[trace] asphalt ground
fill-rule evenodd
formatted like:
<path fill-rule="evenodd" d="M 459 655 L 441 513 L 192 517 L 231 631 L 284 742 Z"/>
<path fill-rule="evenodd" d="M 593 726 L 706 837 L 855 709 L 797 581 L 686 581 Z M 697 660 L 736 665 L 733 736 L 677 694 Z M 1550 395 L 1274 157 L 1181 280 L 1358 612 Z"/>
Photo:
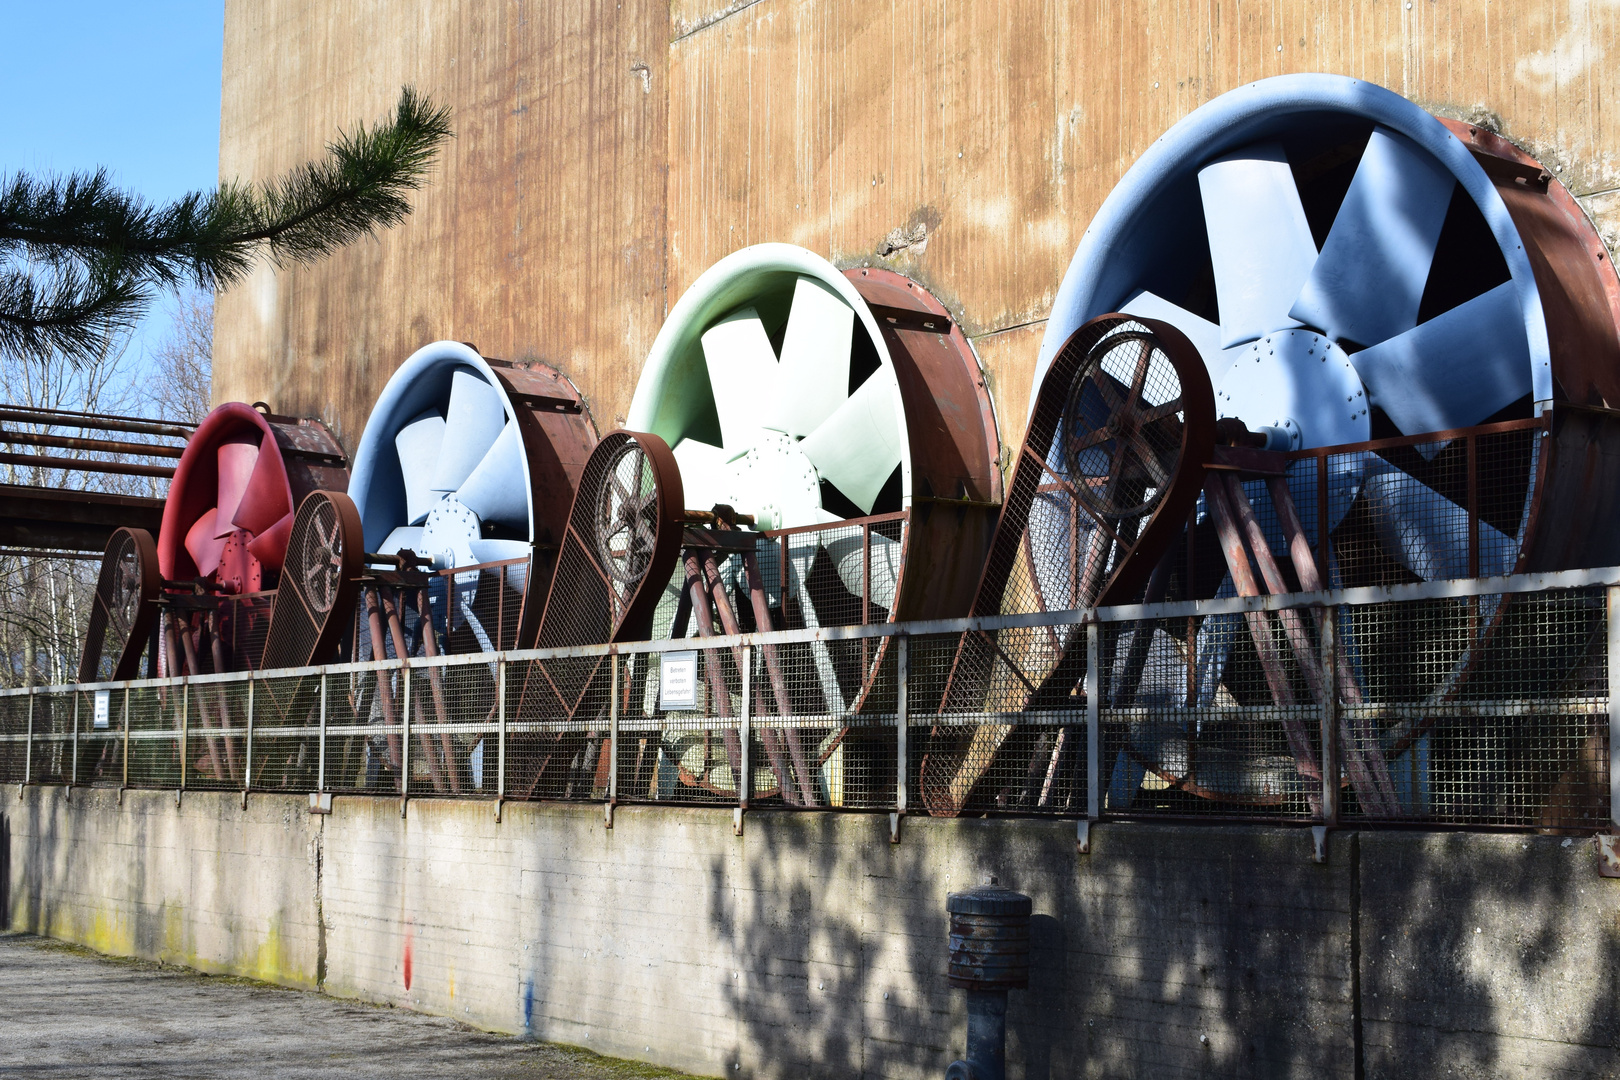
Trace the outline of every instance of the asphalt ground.
<path fill-rule="evenodd" d="M 103 956 L 52 940 L 0 932 L 0 1077 L 88 1080 L 327 1078 L 338 1076 L 360 1080 L 611 1080 L 686 1077 L 680 1073 L 595 1055 L 583 1050 L 492 1035 L 450 1020 L 229 977 L 210 977 L 190 970 Z"/>

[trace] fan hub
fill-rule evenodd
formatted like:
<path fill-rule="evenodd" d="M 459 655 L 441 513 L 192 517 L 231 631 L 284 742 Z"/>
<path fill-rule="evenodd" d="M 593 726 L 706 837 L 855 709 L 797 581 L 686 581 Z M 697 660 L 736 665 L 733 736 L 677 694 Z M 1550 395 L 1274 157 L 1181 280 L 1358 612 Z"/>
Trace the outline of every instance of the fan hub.
<path fill-rule="evenodd" d="M 754 515 L 760 530 L 814 523 L 827 516 L 821 508 L 820 476 L 792 437 L 776 431 L 765 430 L 745 454 L 730 464 L 729 500 L 738 511 Z"/>
<path fill-rule="evenodd" d="M 1370 438 L 1369 402 L 1359 377 L 1342 347 L 1322 335 L 1306 329 L 1289 329 L 1267 334 L 1240 351 L 1216 391 L 1218 417 L 1235 417 L 1254 430 L 1267 432 L 1269 449 L 1286 450 L 1361 442 Z"/>
<path fill-rule="evenodd" d="M 432 559 L 435 570 L 474 564 L 478 562 L 473 553 L 472 542 L 480 538 L 481 522 L 476 514 L 452 496 L 446 496 L 433 506 L 425 519 L 420 540 L 422 550 L 416 553 Z M 475 574 L 457 576 L 458 582 L 477 579 Z"/>

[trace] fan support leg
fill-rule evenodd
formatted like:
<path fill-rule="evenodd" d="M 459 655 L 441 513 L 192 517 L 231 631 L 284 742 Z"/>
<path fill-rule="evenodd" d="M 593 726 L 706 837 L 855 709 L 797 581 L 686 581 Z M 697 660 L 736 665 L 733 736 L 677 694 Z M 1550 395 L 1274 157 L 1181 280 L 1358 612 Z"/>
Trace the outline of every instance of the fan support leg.
<path fill-rule="evenodd" d="M 1353 724 L 1341 715 L 1339 731 L 1345 752 L 1345 764 L 1363 807 L 1371 813 L 1393 816 L 1399 811 L 1387 762 L 1378 746 L 1376 735 L 1364 719 Z M 1309 592 L 1323 591 L 1323 583 L 1286 480 L 1281 477 L 1269 477 L 1267 486 L 1277 513 L 1302 590 Z M 1338 686 L 1334 688 L 1352 706 L 1362 704 L 1363 694 L 1344 652 L 1337 649 L 1334 660 Z M 1318 670 L 1296 643 L 1295 649 L 1307 674 Z M 1311 683 L 1320 703 L 1328 691 L 1318 675 Z M 1325 619 L 1332 616 L 1325 611 L 1321 617 Z M 1305 637 L 1300 626 L 1299 638 Z"/>
<path fill-rule="evenodd" d="M 409 654 L 405 641 L 399 603 L 388 593 L 382 593 L 382 604 L 397 656 L 403 665 Z M 447 789 L 442 765 L 429 735 L 418 731 L 419 746 L 428 764 L 431 782 L 436 793 L 443 794 Z M 409 677 L 407 669 L 404 676 Z"/>
<path fill-rule="evenodd" d="M 1224 557 L 1239 596 L 1262 596 L 1237 523 L 1226 478 L 1219 472 L 1211 472 L 1206 483 L 1206 493 Z M 1247 625 L 1275 704 L 1286 707 L 1295 703 L 1265 611 L 1245 612 Z M 1321 771 L 1315 759 L 1304 724 L 1291 716 L 1283 721 L 1283 728 L 1299 774 L 1320 781 Z M 1311 790 L 1308 799 L 1313 814 L 1321 814 L 1321 795 L 1319 790 Z"/>
<path fill-rule="evenodd" d="M 682 554 L 687 586 L 691 596 L 691 606 L 697 620 L 699 637 L 715 637 L 711 610 L 711 599 L 698 556 L 693 550 L 689 549 Z M 729 690 L 724 681 L 717 650 L 705 648 L 705 676 L 714 704 L 714 711 L 721 719 L 730 719 L 732 715 Z M 723 740 L 734 778 L 740 778 L 742 765 L 740 740 L 734 726 L 728 724 L 723 731 Z M 739 800 L 745 795 L 738 790 Z"/>
<path fill-rule="evenodd" d="M 389 673 L 380 668 L 376 670 L 377 693 L 384 712 L 385 723 L 390 729 L 386 736 L 387 748 L 390 767 L 398 771 L 401 765 L 401 745 L 399 735 L 394 729 L 398 723 Z M 384 658 L 383 635 L 380 610 L 376 587 L 367 587 L 364 592 L 370 637 L 372 660 L 379 661 Z M 406 790 L 406 778 L 400 777 L 400 789 L 402 793 Z"/>
<path fill-rule="evenodd" d="M 211 653 L 215 671 L 222 672 L 229 670 L 225 655 L 218 610 L 209 613 L 208 624 Z M 235 744 L 228 732 L 223 738 L 227 766 L 232 783 L 240 783 L 240 769 L 238 764 Z M 230 727 L 230 711 L 225 689 L 222 685 L 218 690 L 218 709 L 219 727 L 227 733 Z"/>
<path fill-rule="evenodd" d="M 177 629 L 178 636 L 181 641 L 187 666 L 193 675 L 202 674 L 194 638 L 187 627 L 180 625 Z M 211 780 L 224 780 L 225 774 L 216 739 L 211 737 L 205 740 Z M 207 703 L 206 694 L 198 693 L 196 697 L 199 713 L 205 728 L 214 727 L 212 712 Z"/>
<path fill-rule="evenodd" d="M 431 660 L 439 655 L 427 588 L 418 589 L 418 609 L 425 656 Z M 436 716 L 440 725 L 448 724 L 448 710 L 445 702 L 443 684 L 443 671 L 437 667 L 429 667 L 428 672 Z M 452 736 L 448 731 L 441 731 L 439 738 L 440 747 L 448 772 L 450 789 L 453 794 L 460 794 L 460 778 L 453 751 Z"/>

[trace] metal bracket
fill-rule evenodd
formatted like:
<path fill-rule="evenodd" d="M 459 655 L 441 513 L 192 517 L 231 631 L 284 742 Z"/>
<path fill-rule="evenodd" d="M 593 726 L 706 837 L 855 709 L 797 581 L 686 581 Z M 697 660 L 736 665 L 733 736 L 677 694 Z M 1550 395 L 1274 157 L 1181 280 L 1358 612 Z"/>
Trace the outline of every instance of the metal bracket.
<path fill-rule="evenodd" d="M 1313 848 L 1312 861 L 1318 864 L 1326 864 L 1328 860 L 1328 841 L 1329 827 L 1324 825 L 1312 826 Z"/>
<path fill-rule="evenodd" d="M 328 792 L 310 792 L 309 797 L 309 813 L 313 814 L 328 815 L 332 813 L 332 794 Z"/>
<path fill-rule="evenodd" d="M 501 824 L 503 810 L 504 798 L 497 798 L 493 803 L 494 821 Z"/>
<path fill-rule="evenodd" d="M 744 832 L 744 809 L 741 807 L 734 808 L 733 824 L 734 834 L 738 836 L 742 836 Z"/>
<path fill-rule="evenodd" d="M 1076 849 L 1078 855 L 1090 855 L 1090 819 L 1083 818 L 1077 821 Z"/>
<path fill-rule="evenodd" d="M 1600 834 L 1595 837 L 1598 855 L 1598 872 L 1601 877 L 1610 878 L 1620 878 L 1620 836 L 1612 834 Z"/>
<path fill-rule="evenodd" d="M 614 827 L 614 814 L 615 804 L 610 801 L 603 804 L 603 820 L 604 828 L 610 830 Z"/>
<path fill-rule="evenodd" d="M 891 844 L 899 844 L 901 836 L 901 825 L 904 815 L 899 812 L 891 812 L 889 815 L 889 837 Z"/>

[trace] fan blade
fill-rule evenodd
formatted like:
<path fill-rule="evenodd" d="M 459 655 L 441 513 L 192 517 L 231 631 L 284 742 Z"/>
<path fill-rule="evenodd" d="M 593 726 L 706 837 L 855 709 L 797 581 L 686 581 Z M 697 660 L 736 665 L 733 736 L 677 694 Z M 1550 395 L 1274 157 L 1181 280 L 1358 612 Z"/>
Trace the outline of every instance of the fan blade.
<path fill-rule="evenodd" d="M 1512 284 L 1506 283 L 1380 344 L 1350 355 L 1351 362 L 1368 388 L 1371 402 L 1381 408 L 1404 434 L 1414 434 L 1472 426 L 1532 392 L 1531 363 L 1522 310 Z"/>
<path fill-rule="evenodd" d="M 1220 327 L 1153 293 L 1145 290 L 1136 293 L 1119 309 L 1122 313 L 1166 322 L 1180 330 L 1196 347 L 1208 370 L 1212 384 L 1218 385 L 1233 365 L 1237 352 L 1222 350 Z"/>
<path fill-rule="evenodd" d="M 231 522 L 239 507 L 251 480 L 260 451 L 258 434 L 243 436 L 235 436 L 220 443 L 216 451 L 217 472 L 216 525 L 216 536 L 221 539 L 237 528 Z"/>
<path fill-rule="evenodd" d="M 458 490 L 500 436 L 506 416 L 499 392 L 478 375 L 468 370 L 456 370 L 453 374 L 451 391 L 446 411 L 443 442 L 433 471 L 432 489 L 444 493 Z"/>
<path fill-rule="evenodd" d="M 525 562 L 507 567 L 505 580 L 507 587 L 522 592 L 525 586 L 529 559 L 533 550 L 527 542 L 507 539 L 481 539 L 468 541 L 475 564 L 521 560 Z"/>
<path fill-rule="evenodd" d="M 524 448 L 518 426 L 510 422 L 456 493 L 456 497 L 477 515 L 482 522 L 495 522 L 519 529 L 526 529 L 529 524 L 528 487 L 525 477 Z"/>
<path fill-rule="evenodd" d="M 798 278 L 781 352 L 775 409 L 768 426 L 794 436 L 808 435 L 846 400 L 855 312 L 828 287 L 808 277 Z"/>
<path fill-rule="evenodd" d="M 1221 346 L 1227 348 L 1255 340 L 1265 333 L 1298 325 L 1286 316 L 1318 255 L 1284 151 L 1278 144 L 1260 144 L 1207 164 L 1199 173 L 1201 196 L 1214 270 L 1220 318 Z"/>
<path fill-rule="evenodd" d="M 210 508 L 196 520 L 186 534 L 184 546 L 194 561 L 199 576 L 206 577 L 218 568 L 226 543 L 225 539 L 216 535 L 217 508 Z"/>
<path fill-rule="evenodd" d="M 293 511 L 285 466 L 280 453 L 272 451 L 258 454 L 250 477 L 236 510 L 229 520 L 232 525 L 257 536 L 273 526 Z"/>
<path fill-rule="evenodd" d="M 892 373 L 885 367 L 872 374 L 843 405 L 798 445 L 801 452 L 808 458 L 820 477 L 833 485 L 866 513 L 870 513 L 880 491 L 900 462 L 900 426 L 895 403 L 896 391 Z"/>
<path fill-rule="evenodd" d="M 777 397 L 778 367 L 776 355 L 757 312 L 752 307 L 742 309 L 712 326 L 701 335 L 703 350 L 727 459 L 738 457 L 753 445 L 763 420 L 770 415 Z"/>
<path fill-rule="evenodd" d="M 418 554 L 422 553 L 422 537 L 424 530 L 422 526 L 402 526 L 392 530 L 378 547 L 376 554 L 391 555 L 407 549 Z"/>
<path fill-rule="evenodd" d="M 1404 471 L 1375 456 L 1370 460 L 1368 476 L 1363 489 L 1381 545 L 1398 563 L 1424 580 L 1463 578 L 1469 576 L 1467 511 Z M 1479 575 L 1496 576 L 1512 572 L 1517 546 L 1513 539 L 1482 520 L 1479 524 Z"/>
<path fill-rule="evenodd" d="M 892 610 L 900 569 L 900 542 L 873 532 L 871 536 L 871 570 L 870 601 L 888 610 Z M 832 539 L 824 545 L 845 588 L 856 597 L 861 596 L 865 559 L 862 548 L 862 535 L 857 533 Z"/>
<path fill-rule="evenodd" d="M 1365 345 L 1377 344 L 1414 327 L 1437 243 L 1456 181 L 1439 163 L 1402 136 L 1380 127 L 1373 131 L 1350 186 L 1308 279 L 1288 314 L 1338 340 L 1345 339 Z"/>
<path fill-rule="evenodd" d="M 265 570 L 279 572 L 282 568 L 295 515 L 290 511 L 257 534 L 247 545 L 247 551 Z"/>
<path fill-rule="evenodd" d="M 411 421 L 400 429 L 394 440 L 406 491 L 408 523 L 421 523 L 439 495 L 432 490 L 431 483 L 444 439 L 446 424 L 444 418 L 434 412 L 428 412 Z"/>
<path fill-rule="evenodd" d="M 731 473 L 726 461 L 730 455 L 724 449 L 691 439 L 684 439 L 671 450 L 680 468 L 685 500 L 689 508 L 706 510 L 718 503 L 728 501 Z"/>

